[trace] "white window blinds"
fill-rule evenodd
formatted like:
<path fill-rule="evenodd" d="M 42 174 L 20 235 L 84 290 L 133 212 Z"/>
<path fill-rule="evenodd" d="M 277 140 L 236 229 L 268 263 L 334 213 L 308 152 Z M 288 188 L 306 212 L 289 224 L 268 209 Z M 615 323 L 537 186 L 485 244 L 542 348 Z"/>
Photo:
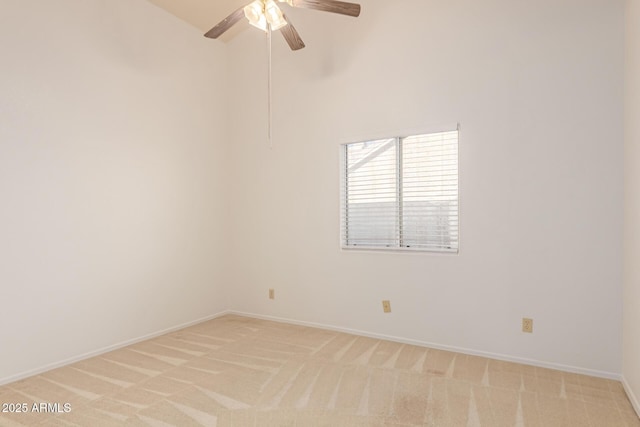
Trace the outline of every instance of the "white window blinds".
<path fill-rule="evenodd" d="M 457 252 L 459 239 L 458 196 L 458 131 L 436 133 L 342 145 L 341 225 L 342 246 L 346 248 L 391 248 L 451 252 Z"/>

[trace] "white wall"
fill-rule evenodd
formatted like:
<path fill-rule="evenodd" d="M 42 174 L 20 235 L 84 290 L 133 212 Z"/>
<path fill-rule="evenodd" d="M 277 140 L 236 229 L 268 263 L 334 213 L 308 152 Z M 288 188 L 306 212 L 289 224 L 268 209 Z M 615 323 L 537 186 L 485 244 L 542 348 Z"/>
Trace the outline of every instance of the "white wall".
<path fill-rule="evenodd" d="M 0 53 L 2 57 L 0 97 L 0 383 L 80 355 L 208 316 L 225 309 L 223 240 L 228 219 L 225 205 L 227 60 L 224 46 L 206 41 L 199 32 L 143 0 L 0 0 Z"/>
<path fill-rule="evenodd" d="M 232 75 L 232 152 L 235 218 L 232 239 L 234 260 L 231 307 L 237 311 L 335 326 L 555 365 L 612 376 L 621 372 L 622 276 L 623 2 L 607 0 L 547 0 L 532 2 L 456 0 L 363 0 L 363 14 L 358 20 L 306 10 L 287 10 L 308 46 L 303 52 L 291 53 L 278 34 L 274 40 L 274 148 L 270 150 L 266 141 L 265 43 L 258 31 L 246 31 L 229 46 Z M 458 256 L 340 251 L 339 245 L 339 143 L 427 130 L 461 122 L 461 250 Z M 534 335 L 520 333 L 521 317 L 534 317 Z M 383 315 L 380 300 L 391 299 L 393 314 Z M 267 299 L 267 289 L 276 288 L 276 300 Z"/>
<path fill-rule="evenodd" d="M 625 77 L 625 196 L 624 249 L 624 325 L 623 372 L 628 392 L 639 414 L 640 414 L 640 261 L 640 182 L 640 123 L 638 119 L 640 115 L 640 0 L 626 0 L 626 54 Z"/>
<path fill-rule="evenodd" d="M 226 49 L 142 0 L 0 0 L 0 50 L 3 59 L 0 89 L 0 383 L 70 358 L 204 317 L 226 309 L 312 322 L 606 374 L 621 373 L 622 275 L 623 1 L 575 0 L 529 2 L 454 0 L 363 0 L 363 15 L 358 20 L 305 10 L 288 10 L 309 48 L 292 54 L 278 35 L 274 41 L 274 148 L 266 143 L 265 44 L 258 31 L 246 31 Z M 340 251 L 339 246 L 338 145 L 344 142 L 427 130 L 461 122 L 461 169 L 462 235 L 460 256 Z M 624 377 L 638 390 L 636 309 L 627 297 Z M 521 316 L 535 318 L 535 334 L 526 336 L 519 331 Z M 633 271 L 626 271 L 627 292 L 638 291 Z M 380 300 L 391 299 L 393 314 L 383 315 Z M 269 287 L 276 288 L 276 301 L 266 299 Z"/>

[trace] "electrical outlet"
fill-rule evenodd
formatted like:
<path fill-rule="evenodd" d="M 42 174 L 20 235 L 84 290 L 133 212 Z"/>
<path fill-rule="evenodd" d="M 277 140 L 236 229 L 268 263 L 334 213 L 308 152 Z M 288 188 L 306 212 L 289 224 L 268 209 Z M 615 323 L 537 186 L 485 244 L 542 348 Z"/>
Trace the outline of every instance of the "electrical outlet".
<path fill-rule="evenodd" d="M 384 313 L 389 313 L 391 312 L 391 308 L 390 301 L 386 300 L 385 299 L 382 303 Z"/>
<path fill-rule="evenodd" d="M 522 331 L 526 333 L 532 333 L 533 331 L 533 319 L 525 318 L 523 318 L 522 321 Z"/>
<path fill-rule="evenodd" d="M 269 299 L 275 299 L 275 293 L 274 289 L 269 289 Z"/>

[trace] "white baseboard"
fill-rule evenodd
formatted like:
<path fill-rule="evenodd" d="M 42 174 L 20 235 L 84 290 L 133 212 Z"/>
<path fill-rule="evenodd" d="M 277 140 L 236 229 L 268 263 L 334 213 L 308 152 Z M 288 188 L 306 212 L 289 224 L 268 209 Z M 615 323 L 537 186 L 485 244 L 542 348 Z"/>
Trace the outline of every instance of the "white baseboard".
<path fill-rule="evenodd" d="M 640 417 L 640 401 L 626 380 L 626 379 L 623 375 L 621 381 L 623 385 L 623 386 L 628 397 L 638 416 Z"/>
<path fill-rule="evenodd" d="M 0 378 L 0 386 L 24 379 L 36 375 L 61 367 L 68 365 L 115 350 L 166 334 L 217 318 L 229 313 L 226 309 L 225 311 L 199 319 L 175 326 L 170 328 L 155 332 L 139 337 L 122 342 L 80 355 L 76 356 L 57 362 L 4 378 Z"/>
<path fill-rule="evenodd" d="M 47 371 L 71 364 L 146 340 L 182 329 L 229 314 L 317 328 L 396 342 L 471 355 L 552 369 L 621 381 L 636 411 L 640 416 L 640 405 L 639 401 L 624 378 L 620 374 L 540 361 L 536 360 L 464 348 L 381 334 L 347 328 L 336 326 L 259 314 L 242 312 L 233 310 L 226 310 L 216 314 L 182 324 L 106 347 L 34 369 L 4 378 L 0 378 L 0 386 L 24 379 Z"/>
<path fill-rule="evenodd" d="M 266 320 L 311 327 L 379 339 L 441 350 L 456 352 L 464 354 L 478 356 L 505 361 L 551 369 L 620 381 L 623 377 L 619 374 L 605 371 L 601 371 L 567 365 L 547 362 L 524 358 L 488 352 L 452 346 L 381 334 L 335 326 L 272 316 L 230 310 L 227 314 L 232 314 Z"/>

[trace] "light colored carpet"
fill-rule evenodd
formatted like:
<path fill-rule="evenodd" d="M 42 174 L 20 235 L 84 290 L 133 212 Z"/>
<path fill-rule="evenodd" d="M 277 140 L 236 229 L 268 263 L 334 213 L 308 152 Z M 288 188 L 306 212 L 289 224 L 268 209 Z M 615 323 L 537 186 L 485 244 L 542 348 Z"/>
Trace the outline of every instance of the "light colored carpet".
<path fill-rule="evenodd" d="M 0 413 L 0 426 L 7 427 L 26 425 L 99 427 L 104 426 L 279 426 L 396 426 L 477 427 L 524 426 L 639 427 L 640 423 L 619 382 L 322 330 L 229 315 L 21 381 L 0 388 L 0 403 L 28 403 L 27 413 Z M 58 403 L 61 413 L 35 413 L 32 406 L 43 402 Z M 70 412 L 65 413 L 64 403 L 70 404 Z"/>

